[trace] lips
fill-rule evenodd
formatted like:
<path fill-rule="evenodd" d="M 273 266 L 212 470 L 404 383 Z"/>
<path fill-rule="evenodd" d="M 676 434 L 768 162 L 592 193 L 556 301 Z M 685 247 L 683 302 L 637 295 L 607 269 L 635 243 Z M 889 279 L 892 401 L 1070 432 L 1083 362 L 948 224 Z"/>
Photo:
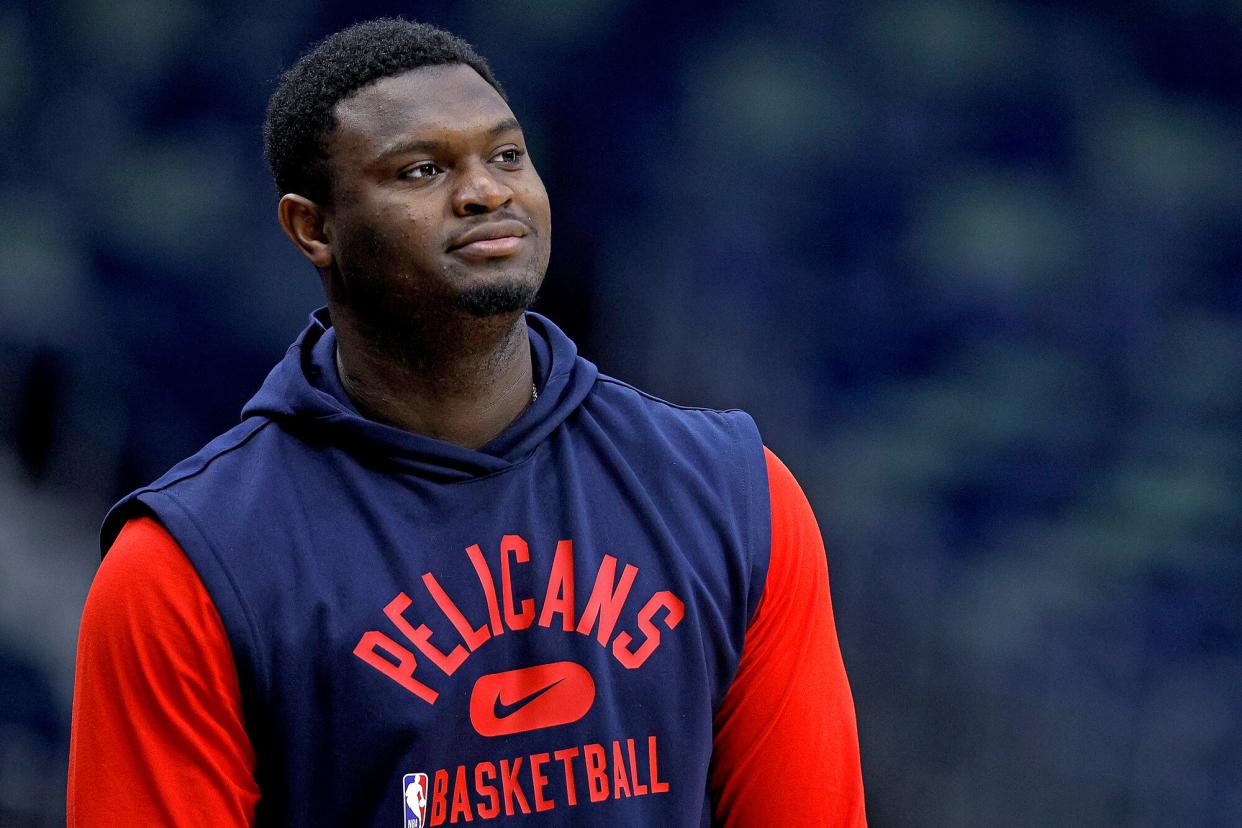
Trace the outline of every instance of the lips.
<path fill-rule="evenodd" d="M 523 223 L 515 220 L 501 220 L 477 226 L 457 237 L 449 244 L 448 251 L 471 257 L 485 258 L 512 254 L 520 247 L 522 238 L 527 235 L 528 229 Z"/>

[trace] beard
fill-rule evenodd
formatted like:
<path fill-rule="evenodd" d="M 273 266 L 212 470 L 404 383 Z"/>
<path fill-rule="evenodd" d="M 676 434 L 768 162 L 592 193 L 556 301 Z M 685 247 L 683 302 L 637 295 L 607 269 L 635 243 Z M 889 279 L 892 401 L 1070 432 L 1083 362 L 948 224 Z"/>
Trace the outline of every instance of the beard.
<path fill-rule="evenodd" d="M 510 315 L 524 311 L 531 307 L 538 295 L 539 285 L 537 281 L 517 277 L 504 282 L 484 285 L 466 289 L 457 295 L 456 306 L 477 318 Z"/>
<path fill-rule="evenodd" d="M 447 323 L 462 312 L 478 319 L 517 314 L 531 307 L 539 293 L 547 263 L 547 256 L 515 266 L 500 262 L 493 263 L 494 270 L 481 284 L 467 272 L 445 268 L 436 273 L 428 263 L 412 260 L 407 250 L 393 243 L 374 227 L 363 225 L 339 240 L 341 255 L 330 264 L 330 280 L 335 298 L 349 306 L 356 316 L 376 327 L 400 329 L 412 322 L 430 326 Z"/>

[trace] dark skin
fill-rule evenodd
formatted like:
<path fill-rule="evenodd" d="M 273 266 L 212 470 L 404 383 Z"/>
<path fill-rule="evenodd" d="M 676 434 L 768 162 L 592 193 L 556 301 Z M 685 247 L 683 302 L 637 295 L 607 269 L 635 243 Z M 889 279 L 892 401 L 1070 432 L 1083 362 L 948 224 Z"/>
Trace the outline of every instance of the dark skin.
<path fill-rule="evenodd" d="M 278 212 L 283 230 L 320 273 L 337 337 L 338 365 L 343 385 L 359 409 L 378 421 L 469 448 L 479 448 L 501 432 L 531 403 L 532 367 L 524 311 L 542 282 L 550 252 L 550 211 L 546 191 L 529 158 L 520 127 L 501 95 L 469 66 L 457 64 L 422 68 L 375 82 L 341 101 L 335 109 L 337 124 L 329 142 L 333 203 L 324 206 L 296 193 L 282 196 Z"/>

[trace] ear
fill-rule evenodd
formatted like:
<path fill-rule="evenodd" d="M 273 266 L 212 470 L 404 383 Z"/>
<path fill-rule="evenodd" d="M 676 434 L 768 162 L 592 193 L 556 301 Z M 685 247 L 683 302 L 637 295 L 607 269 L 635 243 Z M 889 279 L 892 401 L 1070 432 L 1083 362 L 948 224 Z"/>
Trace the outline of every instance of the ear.
<path fill-rule="evenodd" d="M 321 271 L 329 267 L 333 259 L 332 245 L 327 232 L 326 224 L 328 217 L 327 211 L 315 202 L 303 196 L 290 193 L 281 197 L 278 207 L 278 217 L 283 230 L 299 250 L 315 267 Z"/>

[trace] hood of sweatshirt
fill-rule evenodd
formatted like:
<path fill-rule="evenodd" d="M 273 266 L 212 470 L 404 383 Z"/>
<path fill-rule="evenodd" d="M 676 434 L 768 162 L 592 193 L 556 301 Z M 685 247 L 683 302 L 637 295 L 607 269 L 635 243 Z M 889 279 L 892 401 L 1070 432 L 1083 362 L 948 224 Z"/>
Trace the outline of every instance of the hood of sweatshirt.
<path fill-rule="evenodd" d="M 310 322 L 244 408 L 241 416 L 271 418 L 290 431 L 311 434 L 371 462 L 445 482 L 464 480 L 499 472 L 524 460 L 579 407 L 594 385 L 598 372 L 593 364 L 578 355 L 574 343 L 547 318 L 529 311 L 526 315 L 538 399 L 484 447 L 470 449 L 374 421 L 358 413 L 341 384 L 335 362 L 336 337 L 326 307 L 311 313 Z"/>

